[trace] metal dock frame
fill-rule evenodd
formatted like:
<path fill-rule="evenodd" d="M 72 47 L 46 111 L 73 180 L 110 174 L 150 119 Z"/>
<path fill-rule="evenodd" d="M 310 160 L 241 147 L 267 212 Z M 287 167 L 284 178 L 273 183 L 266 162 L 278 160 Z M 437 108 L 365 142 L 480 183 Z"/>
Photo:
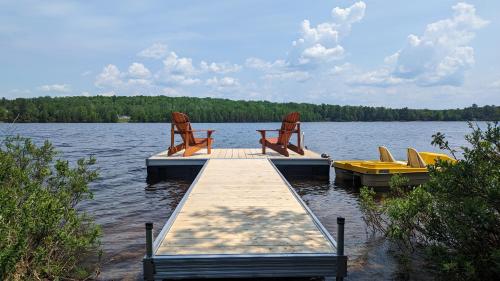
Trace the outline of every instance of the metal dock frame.
<path fill-rule="evenodd" d="M 279 171 L 273 163 L 269 160 L 276 171 L 283 179 L 294 196 L 304 208 L 315 224 L 328 241 L 336 247 L 336 253 L 288 253 L 266 254 L 207 254 L 185 255 L 155 255 L 165 234 L 169 230 L 204 170 L 207 162 L 203 167 L 174 211 L 158 236 L 153 243 L 153 223 L 146 223 L 146 254 L 143 260 L 143 266 L 144 280 L 182 279 L 199 278 L 253 278 L 276 277 L 311 277 L 316 276 L 335 277 L 338 281 L 347 276 L 347 257 L 344 253 L 344 218 L 340 217 L 337 218 L 338 229 L 336 242 Z"/>
<path fill-rule="evenodd" d="M 338 216 L 337 255 L 300 254 L 252 255 L 211 255 L 175 256 L 153 257 L 153 223 L 146 223 L 146 254 L 143 260 L 143 268 L 144 280 L 180 279 L 197 278 L 233 278 L 272 277 L 309 277 L 318 276 L 335 277 L 338 281 L 347 276 L 347 257 L 344 253 L 344 218 Z"/>

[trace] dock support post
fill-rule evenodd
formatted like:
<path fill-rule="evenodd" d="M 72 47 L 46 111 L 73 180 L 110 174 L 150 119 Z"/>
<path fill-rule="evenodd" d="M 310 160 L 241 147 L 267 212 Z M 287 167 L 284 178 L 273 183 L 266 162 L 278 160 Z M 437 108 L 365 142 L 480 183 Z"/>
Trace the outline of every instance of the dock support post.
<path fill-rule="evenodd" d="M 342 281 L 347 274 L 347 258 L 344 254 L 344 232 L 345 218 L 341 217 L 337 217 L 337 259 L 338 257 L 337 264 L 337 275 L 336 280 L 338 281 Z"/>
<path fill-rule="evenodd" d="M 154 268 L 153 257 L 153 223 L 150 222 L 145 224 L 146 232 L 146 255 L 144 259 L 143 260 L 143 274 L 144 280 L 154 280 L 155 266 Z"/>

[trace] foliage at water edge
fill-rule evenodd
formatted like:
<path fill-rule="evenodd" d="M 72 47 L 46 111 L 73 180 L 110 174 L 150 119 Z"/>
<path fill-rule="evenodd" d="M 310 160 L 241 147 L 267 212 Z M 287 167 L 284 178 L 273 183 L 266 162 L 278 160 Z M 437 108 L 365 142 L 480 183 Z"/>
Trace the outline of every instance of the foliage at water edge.
<path fill-rule="evenodd" d="M 470 123 L 472 133 L 465 137 L 470 147 L 462 147 L 464 157 L 455 164 L 441 161 L 429 167 L 430 181 L 415 188 L 408 187 L 408 182 L 403 176 L 394 176 L 391 185 L 391 192 L 377 202 L 374 190 L 366 187 L 361 190 L 361 204 L 364 218 L 373 231 L 382 233 L 399 247 L 400 254 L 408 258 L 415 248 L 423 248 L 430 263 L 435 265 L 440 278 L 448 280 L 496 280 L 500 274 L 500 128 L 497 123 L 490 123 L 484 131 Z M 434 136 L 433 144 L 454 154 L 443 134 L 439 133 Z"/>
<path fill-rule="evenodd" d="M 95 159 L 91 158 L 78 160 L 74 168 L 66 160 L 56 159 L 57 153 L 48 141 L 38 147 L 29 139 L 17 136 L 6 138 L 0 147 L 0 280 L 11 280 L 83 279 L 94 274 L 100 257 L 100 229 L 86 213 L 77 210 L 77 205 L 84 200 L 92 199 L 92 195 L 88 185 L 97 178 L 98 174 L 94 167 Z"/>

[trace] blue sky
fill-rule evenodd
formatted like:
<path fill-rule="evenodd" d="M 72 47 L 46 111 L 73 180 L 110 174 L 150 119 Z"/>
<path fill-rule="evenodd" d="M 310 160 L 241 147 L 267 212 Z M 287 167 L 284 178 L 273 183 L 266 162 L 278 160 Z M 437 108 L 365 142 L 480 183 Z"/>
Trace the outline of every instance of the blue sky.
<path fill-rule="evenodd" d="M 9 98 L 44 96 L 97 95 L 155 95 L 213 97 L 236 99 L 281 101 L 420 108 L 452 108 L 472 105 L 500 104 L 500 13 L 499 1 L 310 1 L 25 1 L 0 1 L 0 96 Z"/>

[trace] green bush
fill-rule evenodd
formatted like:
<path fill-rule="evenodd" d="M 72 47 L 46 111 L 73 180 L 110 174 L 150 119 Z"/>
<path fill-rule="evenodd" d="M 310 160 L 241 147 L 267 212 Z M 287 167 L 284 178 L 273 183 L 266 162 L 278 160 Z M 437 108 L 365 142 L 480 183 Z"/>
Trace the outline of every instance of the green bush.
<path fill-rule="evenodd" d="M 97 171 L 91 167 L 96 163 L 94 158 L 78 160 L 76 167 L 70 167 L 68 161 L 56 159 L 57 154 L 51 144 L 47 141 L 39 148 L 28 139 L 20 137 L 10 137 L 5 139 L 0 148 L 0 280 L 28 280 L 76 278 L 82 279 L 94 274 L 100 255 L 100 228 L 94 224 L 90 217 L 76 209 L 80 201 L 93 198 L 88 186 L 98 176 Z"/>
<path fill-rule="evenodd" d="M 435 264 L 441 278 L 453 280 L 493 280 L 500 277 L 500 128 L 497 123 L 489 123 L 484 131 L 470 123 L 472 134 L 465 136 L 470 146 L 461 148 L 464 158 L 453 164 L 441 161 L 429 167 L 430 182 L 415 188 L 408 188 L 398 175 L 391 183 L 391 192 L 382 198 L 380 202 L 376 202 L 375 191 L 365 187 L 361 192 L 361 204 L 365 219 L 374 231 L 379 231 L 400 247 L 402 254 L 408 256 L 417 245 L 424 248 L 430 263 Z M 456 151 L 452 150 L 443 134 L 437 133 L 432 143 L 454 155 Z"/>

